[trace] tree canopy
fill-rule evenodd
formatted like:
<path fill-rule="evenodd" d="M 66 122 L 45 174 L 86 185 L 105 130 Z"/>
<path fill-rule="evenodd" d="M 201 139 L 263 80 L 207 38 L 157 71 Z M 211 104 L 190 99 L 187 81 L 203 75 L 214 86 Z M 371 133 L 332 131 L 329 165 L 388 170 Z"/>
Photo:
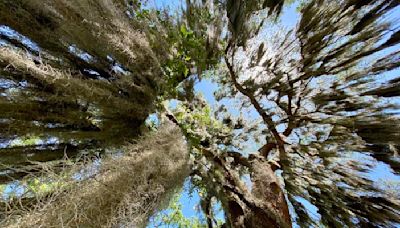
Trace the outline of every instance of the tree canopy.
<path fill-rule="evenodd" d="M 398 76 L 400 63 L 400 9 L 398 0 L 314 0 L 294 1 L 274 0 L 252 1 L 236 0 L 187 0 L 174 9 L 152 7 L 144 1 L 106 0 L 62 0 L 40 1 L 0 0 L 0 152 L 4 155 L 0 180 L 3 184 L 16 179 L 32 179 L 31 174 L 40 173 L 37 163 L 60 159 L 68 155 L 79 159 L 86 150 L 125 148 L 121 160 L 113 161 L 115 155 L 100 157 L 105 160 L 95 182 L 90 178 L 81 182 L 65 181 L 72 189 L 60 194 L 45 193 L 44 202 L 61 202 L 61 197 L 73 195 L 67 203 L 60 203 L 53 207 L 41 207 L 17 215 L 4 213 L 5 224 L 11 226 L 31 226 L 57 220 L 63 210 L 74 208 L 76 200 L 98 201 L 77 212 L 75 217 L 60 217 L 71 222 L 70 226 L 96 225 L 143 226 L 152 214 L 161 209 L 186 177 L 202 192 L 200 205 L 205 217 L 205 223 L 185 221 L 176 202 L 172 204 L 175 218 L 163 220 L 178 226 L 241 227 L 393 227 L 400 224 L 400 203 L 398 197 L 372 181 L 368 176 L 376 161 L 389 165 L 395 174 L 399 174 L 400 125 L 399 110 L 400 81 Z M 218 86 L 215 96 L 217 101 L 214 107 L 195 91 L 195 84 L 208 79 Z M 287 9 L 294 4 L 297 8 L 296 26 L 284 26 L 282 21 Z M 91 218 L 94 208 L 101 208 L 107 216 L 100 217 L 97 223 L 89 224 L 84 218 Z M 161 124 L 151 127 L 143 125 L 150 113 L 156 113 Z M 220 202 L 225 215 L 224 222 L 216 217 L 213 207 L 215 202 Z M 154 201 L 134 199 L 143 192 L 155 192 Z M 107 190 L 122 185 L 121 194 L 109 198 Z M 316 208 L 319 219 L 309 213 L 304 200 Z M 138 203 L 150 211 L 138 212 L 132 209 Z M 79 190 L 82 186 L 99 190 L 92 194 Z M 32 223 L 31 217 L 43 212 L 47 212 Z M 148 135 L 147 140 L 135 141 L 139 135 Z M 124 178 L 130 175 L 144 177 L 139 180 Z M 259 145 L 259 150 L 249 151 L 250 145 Z M 55 171 L 61 173 L 69 168 L 63 166 Z M 243 180 L 247 173 L 251 181 Z M 154 143 L 154 148 L 143 146 Z M 155 179 L 164 170 L 166 174 Z M 178 146 L 171 150 L 171 143 Z"/>

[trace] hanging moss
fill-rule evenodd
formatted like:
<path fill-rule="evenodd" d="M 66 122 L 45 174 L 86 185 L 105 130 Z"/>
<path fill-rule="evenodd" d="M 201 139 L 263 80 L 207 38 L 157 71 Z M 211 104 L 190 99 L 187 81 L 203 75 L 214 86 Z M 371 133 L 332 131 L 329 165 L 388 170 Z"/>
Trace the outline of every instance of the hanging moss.
<path fill-rule="evenodd" d="M 91 167 L 90 163 L 83 166 L 76 164 L 66 169 L 60 174 L 53 173 L 51 169 L 42 174 L 41 180 L 48 178 L 52 184 L 51 194 L 45 194 L 30 187 L 31 194 L 37 197 L 38 203 L 35 207 L 21 207 L 11 201 L 8 209 L 3 215 L 4 219 L 1 223 L 1 227 L 55 227 L 59 226 L 76 227 L 112 227 L 116 226 L 139 227 L 144 227 L 150 216 L 157 210 L 168 205 L 169 199 L 183 182 L 189 173 L 188 154 L 188 149 L 179 128 L 170 123 L 164 123 L 157 132 L 152 132 L 134 144 L 128 145 L 123 149 L 127 152 L 123 155 L 115 157 L 106 157 L 101 160 L 99 169 L 93 174 L 85 174 L 84 167 Z M 79 181 L 71 178 L 78 173 L 85 180 Z M 54 179 L 61 185 L 54 185 Z"/>

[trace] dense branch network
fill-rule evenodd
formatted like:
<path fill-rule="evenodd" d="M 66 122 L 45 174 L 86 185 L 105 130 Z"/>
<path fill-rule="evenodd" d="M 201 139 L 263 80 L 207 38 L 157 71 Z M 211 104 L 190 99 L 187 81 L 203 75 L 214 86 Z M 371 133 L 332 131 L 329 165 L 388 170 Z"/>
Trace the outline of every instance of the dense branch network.
<path fill-rule="evenodd" d="M 189 0 L 177 17 L 165 11 L 142 8 L 140 1 L 107 0 L 93 1 L 4 1 L 0 2 L 0 26 L 8 32 L 0 32 L 0 112 L 1 142 L 7 142 L 2 152 L 27 159 L 26 151 L 34 151 L 34 159 L 41 149 L 31 141 L 37 138 L 47 141 L 42 146 L 63 155 L 67 148 L 74 148 L 74 154 L 85 148 L 107 148 L 121 145 L 144 131 L 142 124 L 149 114 L 156 111 L 161 119 L 166 117 L 182 129 L 190 150 L 192 164 L 190 177 L 195 186 L 205 192 L 201 202 L 209 228 L 218 225 L 211 207 L 215 199 L 221 202 L 226 217 L 225 225 L 233 227 L 290 227 L 293 221 L 302 226 L 319 225 L 334 227 L 373 225 L 378 226 L 390 226 L 399 221 L 400 203 L 377 187 L 366 175 L 373 165 L 371 156 L 390 165 L 395 172 L 399 172 L 399 162 L 392 158 L 400 148 L 398 101 L 400 82 L 398 76 L 385 77 L 387 73 L 395 74 L 400 66 L 398 11 L 400 6 L 397 0 L 368 1 L 364 0 L 302 0 L 297 25 L 293 28 L 284 28 L 278 24 L 286 2 L 281 0 L 246 1 L 242 0 L 210 1 Z M 212 74 L 211 78 L 218 84 L 217 99 L 230 99 L 239 103 L 238 107 L 218 108 L 214 116 L 208 103 L 194 92 L 195 83 L 207 74 Z M 312 219 L 299 198 L 308 201 L 317 208 L 321 220 Z M 250 138 L 251 143 L 260 142 L 260 149 L 247 156 L 243 147 Z M 172 98 L 178 100 L 178 106 L 171 109 L 164 103 Z M 252 187 L 246 185 L 242 174 L 249 174 Z M 247 118 L 241 114 L 247 111 L 257 114 Z M 289 214 L 289 204 L 294 206 L 295 214 Z"/>

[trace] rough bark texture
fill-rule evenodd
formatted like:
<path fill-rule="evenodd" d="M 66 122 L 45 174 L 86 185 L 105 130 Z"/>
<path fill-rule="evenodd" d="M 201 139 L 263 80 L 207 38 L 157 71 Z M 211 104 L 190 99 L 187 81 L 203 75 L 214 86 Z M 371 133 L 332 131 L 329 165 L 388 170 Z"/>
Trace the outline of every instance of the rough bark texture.
<path fill-rule="evenodd" d="M 219 180 L 222 188 L 217 194 L 225 210 L 227 217 L 227 227 L 291 227 L 291 221 L 288 208 L 285 197 L 278 180 L 271 165 L 262 156 L 257 156 L 255 160 L 254 157 L 249 165 L 251 173 L 252 188 L 251 192 L 242 180 L 238 172 L 227 164 L 224 160 L 214 156 L 214 160 L 224 172 L 224 177 Z M 206 176 L 205 179 L 210 178 Z"/>
<path fill-rule="evenodd" d="M 252 169 L 253 173 L 252 178 L 253 187 L 252 192 L 253 196 L 263 204 L 267 204 L 271 208 L 273 208 L 273 212 L 277 215 L 287 224 L 291 224 L 291 221 L 287 203 L 283 192 L 280 186 L 279 181 L 269 163 L 265 161 L 259 160 L 255 160 L 252 164 Z M 275 227 L 278 225 L 277 222 L 265 217 L 261 214 L 257 213 L 250 223 L 251 227 Z"/>
<path fill-rule="evenodd" d="M 223 203 L 228 216 L 228 224 L 232 227 L 241 227 L 245 228 L 252 227 L 291 227 L 291 221 L 288 208 L 283 191 L 280 187 L 279 182 L 268 162 L 264 161 L 254 161 L 252 164 L 253 173 L 252 174 L 252 191 L 250 192 L 239 180 L 232 175 L 236 181 L 232 181 L 231 184 L 226 184 L 224 189 L 225 199 Z"/>

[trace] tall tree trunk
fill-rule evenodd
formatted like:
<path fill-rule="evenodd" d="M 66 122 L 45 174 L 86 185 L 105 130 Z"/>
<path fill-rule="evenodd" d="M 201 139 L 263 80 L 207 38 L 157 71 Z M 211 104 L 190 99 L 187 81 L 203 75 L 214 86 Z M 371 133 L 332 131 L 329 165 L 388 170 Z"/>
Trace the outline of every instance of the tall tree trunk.
<path fill-rule="evenodd" d="M 228 170 L 226 176 L 229 183 L 224 185 L 225 202 L 223 202 L 227 214 L 228 224 L 232 227 L 241 227 L 245 228 L 254 227 L 291 227 L 291 221 L 288 206 L 283 192 L 280 186 L 278 179 L 271 166 L 266 160 L 260 159 L 254 159 L 251 164 L 252 176 L 251 174 L 252 188 L 251 192 L 240 182 L 242 182 L 234 172 L 236 171 Z"/>
<path fill-rule="evenodd" d="M 263 204 L 267 204 L 267 207 L 272 208 L 276 216 L 278 216 L 278 220 L 283 221 L 286 225 L 291 226 L 291 221 L 288 206 L 286 201 L 285 196 L 280 186 L 279 181 L 272 168 L 270 164 L 264 160 L 258 159 L 252 162 L 252 172 L 253 170 L 252 179 L 253 186 L 252 191 L 252 195 Z M 270 219 L 257 212 L 251 221 L 251 227 L 278 227 L 279 225 L 276 220 Z"/>
<path fill-rule="evenodd" d="M 274 138 L 276 143 L 267 144 L 260 156 L 256 156 L 252 161 L 250 167 L 252 174 L 253 189 L 248 195 L 245 200 L 247 209 L 238 203 L 233 201 L 228 204 L 230 216 L 231 225 L 235 227 L 291 227 L 291 222 L 288 208 L 284 194 L 275 175 L 274 170 L 268 162 L 266 158 L 270 150 L 277 146 L 281 160 L 285 160 L 286 153 L 284 149 L 284 142 L 276 128 L 275 124 L 271 115 L 264 110 L 261 104 L 257 99 L 253 91 L 247 89 L 237 80 L 238 76 L 234 69 L 233 62 L 233 58 L 235 55 L 235 47 L 230 55 L 229 52 L 234 44 L 234 40 L 230 40 L 225 50 L 225 60 L 233 86 L 243 95 L 247 97 L 252 105 L 262 118 L 268 129 Z M 230 62 L 228 56 L 232 56 L 232 62 Z"/>

